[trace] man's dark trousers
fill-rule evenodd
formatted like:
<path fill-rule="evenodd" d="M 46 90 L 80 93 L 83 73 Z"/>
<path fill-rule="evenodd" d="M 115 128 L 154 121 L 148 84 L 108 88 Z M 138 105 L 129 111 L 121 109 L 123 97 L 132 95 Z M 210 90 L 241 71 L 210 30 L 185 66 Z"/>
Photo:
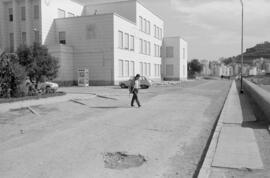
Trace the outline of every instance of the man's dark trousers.
<path fill-rule="evenodd" d="M 131 102 L 131 106 L 134 106 L 134 99 L 139 107 L 141 106 L 138 98 L 138 89 L 134 89 L 132 93 L 133 93 L 133 96 Z"/>

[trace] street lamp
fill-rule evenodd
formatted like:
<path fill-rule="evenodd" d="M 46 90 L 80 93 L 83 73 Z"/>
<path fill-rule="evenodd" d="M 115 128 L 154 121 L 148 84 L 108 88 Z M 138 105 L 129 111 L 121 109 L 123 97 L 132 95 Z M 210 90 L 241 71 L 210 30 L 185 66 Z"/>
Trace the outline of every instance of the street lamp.
<path fill-rule="evenodd" d="M 241 86 L 240 93 L 244 93 L 243 86 L 243 30 L 244 22 L 243 24 L 244 14 L 244 5 L 243 0 L 240 0 L 242 8 L 242 21 L 241 36 Z"/>

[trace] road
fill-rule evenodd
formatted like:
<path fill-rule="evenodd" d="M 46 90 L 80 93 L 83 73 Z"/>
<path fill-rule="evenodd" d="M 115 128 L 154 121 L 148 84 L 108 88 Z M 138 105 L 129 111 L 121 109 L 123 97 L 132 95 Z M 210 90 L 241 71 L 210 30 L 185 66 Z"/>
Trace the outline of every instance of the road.
<path fill-rule="evenodd" d="M 19 177 L 24 178 L 70 178 L 147 178 L 162 177 L 166 178 L 181 177 L 193 177 L 197 168 L 211 131 L 224 103 L 231 82 L 223 80 L 203 80 L 199 81 L 185 82 L 179 85 L 163 87 L 153 87 L 147 90 L 141 90 L 140 95 L 142 108 L 131 108 L 127 91 L 113 87 L 102 87 L 91 89 L 91 92 L 100 93 L 108 98 L 96 97 L 86 100 L 75 100 L 75 102 L 65 102 L 48 105 L 32 106 L 39 115 L 35 115 L 25 110 L 19 110 L 1 114 L 0 118 L 0 172 L 1 178 Z M 81 88 L 66 90 L 72 92 L 90 92 Z M 110 156 L 117 152 L 121 152 L 122 158 Z M 118 167 L 114 165 L 123 165 Z"/>

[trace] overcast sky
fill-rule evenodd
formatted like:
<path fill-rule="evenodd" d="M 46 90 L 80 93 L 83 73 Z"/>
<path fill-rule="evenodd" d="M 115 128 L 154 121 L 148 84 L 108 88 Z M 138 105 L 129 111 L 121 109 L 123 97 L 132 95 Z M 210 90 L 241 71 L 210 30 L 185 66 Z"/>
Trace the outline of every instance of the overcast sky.
<path fill-rule="evenodd" d="M 180 36 L 188 42 L 189 46 L 189 59 L 197 58 L 202 59 L 215 60 L 221 57 L 228 57 L 240 54 L 241 30 L 241 7 L 240 0 L 138 0 L 141 2 L 148 8 L 163 18 L 165 22 L 165 36 Z M 245 5 L 245 20 L 244 25 L 245 29 L 244 40 L 244 48 L 248 48 L 265 41 L 270 41 L 270 0 L 243 0 Z M 91 1 L 100 2 L 101 0 L 88 0 Z M 102 0 L 108 2 L 117 0 Z"/>
<path fill-rule="evenodd" d="M 240 53 L 241 37 L 241 7 L 240 0 L 139 0 L 162 17 L 165 22 L 165 35 L 170 36 L 179 35 L 189 42 L 189 59 L 197 58 L 202 59 L 216 60 L 220 57 L 229 57 Z M 245 20 L 244 25 L 245 29 L 244 40 L 244 48 L 248 48 L 265 41 L 270 41 L 270 0 L 244 0 L 245 6 Z"/>

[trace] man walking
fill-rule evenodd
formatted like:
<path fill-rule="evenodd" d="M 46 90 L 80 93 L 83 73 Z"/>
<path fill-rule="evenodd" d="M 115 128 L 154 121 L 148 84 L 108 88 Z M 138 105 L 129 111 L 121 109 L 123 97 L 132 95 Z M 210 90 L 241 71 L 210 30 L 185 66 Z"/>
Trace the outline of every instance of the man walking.
<path fill-rule="evenodd" d="M 140 107 L 141 107 L 138 97 L 139 85 L 140 87 L 139 82 L 140 75 L 138 73 L 132 81 L 131 80 L 130 91 L 133 95 L 131 102 L 131 107 L 135 106 L 134 105 L 134 100 L 135 100 L 139 108 Z"/>

